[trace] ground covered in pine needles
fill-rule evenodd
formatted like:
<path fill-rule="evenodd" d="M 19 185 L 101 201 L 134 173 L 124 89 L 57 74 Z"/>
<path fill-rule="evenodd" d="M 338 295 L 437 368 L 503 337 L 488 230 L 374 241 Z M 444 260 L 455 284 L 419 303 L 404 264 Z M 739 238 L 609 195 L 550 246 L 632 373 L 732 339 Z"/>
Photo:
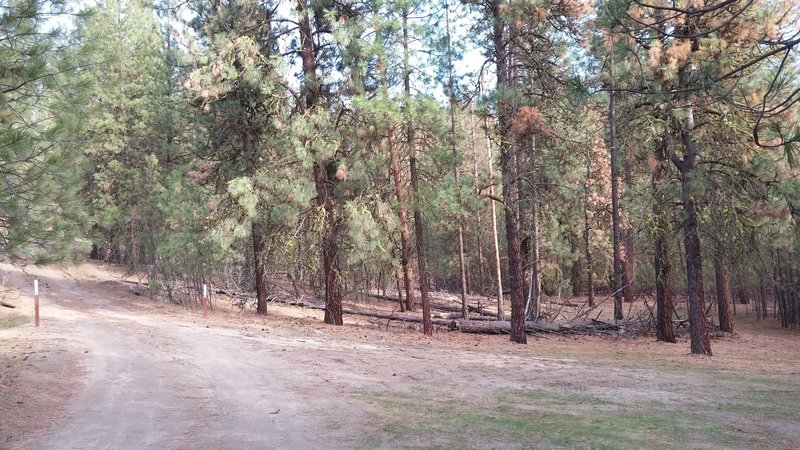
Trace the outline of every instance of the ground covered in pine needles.
<path fill-rule="evenodd" d="M 345 327 L 325 326 L 319 310 L 272 303 L 265 318 L 217 296 L 210 317 L 204 318 L 200 310 L 153 301 L 125 281 L 122 269 L 95 264 L 77 266 L 21 269 L 5 265 L 4 300 L 19 308 L 0 308 L 0 448 L 67 447 L 250 448 L 280 447 L 305 448 L 588 448 L 799 448 L 800 436 L 800 334 L 781 329 L 774 319 L 757 322 L 752 314 L 736 316 L 737 334 L 715 335 L 712 341 L 713 357 L 692 357 L 685 334 L 674 344 L 656 343 L 651 335 L 586 336 L 549 334 L 531 335 L 527 346 L 512 345 L 506 336 L 469 335 L 439 327 L 433 339 L 421 336 L 416 325 L 360 316 L 345 316 Z M 43 280 L 42 328 L 31 326 L 32 301 L 26 291 L 34 275 Z"/>

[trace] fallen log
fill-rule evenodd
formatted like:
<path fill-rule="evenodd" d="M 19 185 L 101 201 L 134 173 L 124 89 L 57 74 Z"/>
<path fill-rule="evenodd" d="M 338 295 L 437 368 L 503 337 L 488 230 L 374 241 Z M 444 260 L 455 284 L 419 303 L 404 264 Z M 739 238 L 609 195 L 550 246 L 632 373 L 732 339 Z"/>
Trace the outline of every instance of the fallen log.
<path fill-rule="evenodd" d="M 394 297 L 386 295 L 376 294 L 369 294 L 368 296 L 372 298 L 398 303 L 402 301 L 399 297 Z"/>
<path fill-rule="evenodd" d="M 549 333 L 572 334 L 595 334 L 612 332 L 621 330 L 620 326 L 615 324 L 593 320 L 574 319 L 567 321 L 529 321 L 525 323 L 525 328 L 527 333 Z M 453 328 L 465 333 L 492 334 L 510 334 L 511 328 L 510 322 L 506 321 L 454 321 Z"/>
<path fill-rule="evenodd" d="M 9 303 L 3 302 L 5 301 L 0 301 L 0 305 L 4 306 L 2 307 L 13 308 L 11 309 L 16 308 L 16 306 Z"/>
<path fill-rule="evenodd" d="M 399 321 L 415 323 L 421 323 L 422 319 L 421 315 L 397 312 L 374 310 L 356 307 L 343 307 L 342 310 L 344 314 L 351 314 Z M 450 319 L 432 318 L 431 320 L 433 325 L 444 325 L 450 327 L 452 322 Z"/>
<path fill-rule="evenodd" d="M 460 312 L 462 307 L 444 304 L 431 301 L 431 308 L 436 310 L 450 312 Z M 497 317 L 496 313 L 485 311 L 484 308 L 472 305 L 467 305 L 468 312 L 475 313 L 490 317 Z M 369 297 L 373 298 L 397 303 L 402 302 L 400 298 L 379 294 L 369 294 Z M 434 296 L 435 294 L 430 295 Z"/>
<path fill-rule="evenodd" d="M 616 324 L 590 319 L 574 319 L 567 321 L 526 321 L 526 333 L 586 334 L 606 334 L 619 331 L 623 328 Z M 510 321 L 496 321 L 482 320 L 478 315 L 469 320 L 454 320 L 445 315 L 431 318 L 434 325 L 446 326 L 449 330 L 467 333 L 486 334 L 510 334 Z M 417 314 L 393 311 L 385 311 L 352 306 L 343 306 L 342 313 L 412 323 L 422 323 L 422 316 Z M 298 301 L 274 300 L 274 302 L 320 310 L 325 310 L 324 304 Z"/>
<path fill-rule="evenodd" d="M 460 312 L 432 312 L 432 317 L 434 318 L 456 320 L 461 320 L 462 318 Z M 476 314 L 470 314 L 468 320 L 473 321 L 497 321 L 496 317 L 492 316 Z"/>
<path fill-rule="evenodd" d="M 431 308 L 436 309 L 441 311 L 456 312 L 461 312 L 461 306 L 457 306 L 449 305 L 438 303 L 431 302 Z M 467 305 L 468 309 L 468 312 L 475 313 L 485 316 L 495 318 L 496 320 L 497 314 L 492 312 L 486 311 L 482 307 L 478 307 L 471 305 Z"/>

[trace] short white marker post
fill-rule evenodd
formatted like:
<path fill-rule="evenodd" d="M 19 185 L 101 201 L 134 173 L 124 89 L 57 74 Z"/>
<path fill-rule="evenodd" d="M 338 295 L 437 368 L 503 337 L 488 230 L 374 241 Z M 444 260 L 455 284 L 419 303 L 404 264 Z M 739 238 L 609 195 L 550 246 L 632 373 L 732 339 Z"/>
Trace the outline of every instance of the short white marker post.
<path fill-rule="evenodd" d="M 203 284 L 203 295 L 202 299 L 203 305 L 203 311 L 204 317 L 207 317 L 208 313 L 208 293 L 207 284 Z"/>
<path fill-rule="evenodd" d="M 40 327 L 40 318 L 39 307 L 40 303 L 39 298 L 39 282 L 38 278 L 34 280 L 34 299 L 35 327 Z"/>

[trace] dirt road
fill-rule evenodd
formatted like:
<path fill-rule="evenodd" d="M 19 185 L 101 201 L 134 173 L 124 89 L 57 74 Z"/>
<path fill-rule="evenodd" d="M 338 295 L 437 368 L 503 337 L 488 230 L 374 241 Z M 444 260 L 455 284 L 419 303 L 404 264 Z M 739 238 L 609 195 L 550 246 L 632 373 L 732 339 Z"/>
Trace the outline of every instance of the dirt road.
<path fill-rule="evenodd" d="M 336 420 L 337 402 L 335 392 L 319 396 L 319 391 L 326 388 L 324 374 L 295 370 L 282 355 L 294 345 L 285 338 L 243 336 L 240 331 L 185 321 L 168 316 L 143 312 L 124 307 L 129 298 L 107 298 L 87 281 L 71 278 L 61 270 L 28 268 L 29 275 L 38 276 L 42 285 L 43 330 L 53 335 L 68 336 L 69 357 L 81 357 L 81 384 L 55 420 L 55 424 L 6 443 L 13 448 L 326 448 L 332 440 L 346 444 L 346 438 L 326 426 Z"/>
<path fill-rule="evenodd" d="M 6 285 L 24 292 L 10 301 L 30 310 L 29 290 L 35 275 L 42 281 L 42 328 L 33 328 L 30 318 L 0 315 L 0 448 L 18 449 L 349 448 L 647 448 L 800 448 L 800 335 L 771 323 L 739 322 L 739 335 L 714 338 L 714 358 L 691 357 L 685 337 L 676 345 L 656 343 L 649 337 L 631 339 L 549 336 L 532 336 L 528 346 L 511 345 L 504 336 L 463 335 L 441 331 L 431 340 L 412 330 L 348 316 L 344 327 L 323 326 L 318 311 L 271 306 L 267 318 L 218 306 L 208 318 L 179 306 L 161 304 L 129 292 L 118 269 L 92 264 L 62 268 L 17 268 L 0 264 Z"/>

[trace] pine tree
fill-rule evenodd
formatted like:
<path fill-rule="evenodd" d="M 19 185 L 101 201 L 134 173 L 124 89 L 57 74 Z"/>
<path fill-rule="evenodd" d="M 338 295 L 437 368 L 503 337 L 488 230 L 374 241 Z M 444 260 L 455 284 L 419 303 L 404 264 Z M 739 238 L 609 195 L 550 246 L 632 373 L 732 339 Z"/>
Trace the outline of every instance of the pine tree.
<path fill-rule="evenodd" d="M 50 18 L 63 12 L 64 4 L 58 1 L 17 0 L 7 3 L 0 12 L 0 141 L 0 181 L 3 193 L 0 197 L 0 254 L 14 258 L 36 257 L 38 262 L 44 262 L 64 256 L 64 252 L 70 249 L 83 221 L 82 210 L 76 196 L 79 156 L 74 138 L 80 130 L 79 109 L 84 101 L 87 87 L 85 80 L 73 75 L 81 65 L 81 54 L 57 29 L 46 31 L 45 11 Z"/>
<path fill-rule="evenodd" d="M 636 77 L 631 77 L 631 89 L 647 95 L 647 102 L 665 111 L 671 137 L 677 145 L 670 145 L 668 157 L 680 173 L 684 240 L 692 353 L 712 355 L 706 326 L 700 220 L 705 204 L 708 177 L 700 165 L 707 156 L 710 145 L 704 138 L 708 124 L 717 122 L 709 119 L 721 113 L 735 115 L 743 110 L 742 105 L 749 105 L 749 97 L 761 98 L 762 108 L 744 108 L 744 113 L 756 116 L 751 125 L 756 146 L 764 144 L 758 136 L 761 132 L 770 133 L 762 121 L 767 117 L 766 110 L 779 111 L 782 105 L 793 104 L 797 99 L 797 93 L 778 94 L 786 85 L 781 81 L 785 66 L 781 63 L 800 41 L 795 33 L 785 28 L 794 14 L 791 7 L 750 2 L 730 5 L 725 2 L 706 2 L 701 10 L 692 5 L 677 6 L 662 2 L 648 3 L 622 1 L 604 3 L 604 9 L 615 36 L 608 39 L 631 47 L 621 63 L 631 69 L 640 61 L 645 61 Z M 751 85 L 744 89 L 732 89 L 734 85 L 776 63 L 778 68 L 770 83 L 758 87 Z M 791 149 L 796 141 L 794 136 L 773 126 L 774 145 Z M 777 95 L 760 96 L 757 92 L 762 88 Z"/>
<path fill-rule="evenodd" d="M 196 154 L 206 163 L 201 167 L 203 183 L 214 185 L 219 196 L 215 214 L 219 226 L 238 237 L 250 235 L 258 314 L 267 314 L 268 252 L 271 240 L 285 227 L 291 227 L 298 217 L 296 212 L 309 198 L 308 186 L 301 182 L 292 185 L 298 174 L 289 168 L 294 164 L 308 164 L 303 159 L 298 160 L 294 135 L 286 132 L 288 108 L 284 83 L 278 73 L 279 61 L 276 56 L 277 19 L 272 5 L 249 0 L 232 0 L 195 4 L 198 16 L 193 25 L 201 34 L 208 53 L 207 59 L 189 78 L 185 86 L 196 94 L 193 103 L 201 111 L 200 122 L 206 129 L 206 142 L 199 146 Z"/>
<path fill-rule="evenodd" d="M 93 69 L 90 73 L 95 84 L 92 101 L 87 110 L 87 133 L 82 140 L 88 164 L 83 190 L 92 214 L 97 247 L 105 247 L 113 254 L 105 256 L 134 266 L 154 263 L 156 249 L 152 238 L 161 228 L 155 209 L 155 198 L 162 190 L 164 143 L 155 132 L 163 115 L 168 73 L 162 51 L 163 43 L 153 8 L 136 0 L 126 2 L 114 0 L 98 6 L 86 20 L 78 24 L 78 32 L 93 61 Z"/>

